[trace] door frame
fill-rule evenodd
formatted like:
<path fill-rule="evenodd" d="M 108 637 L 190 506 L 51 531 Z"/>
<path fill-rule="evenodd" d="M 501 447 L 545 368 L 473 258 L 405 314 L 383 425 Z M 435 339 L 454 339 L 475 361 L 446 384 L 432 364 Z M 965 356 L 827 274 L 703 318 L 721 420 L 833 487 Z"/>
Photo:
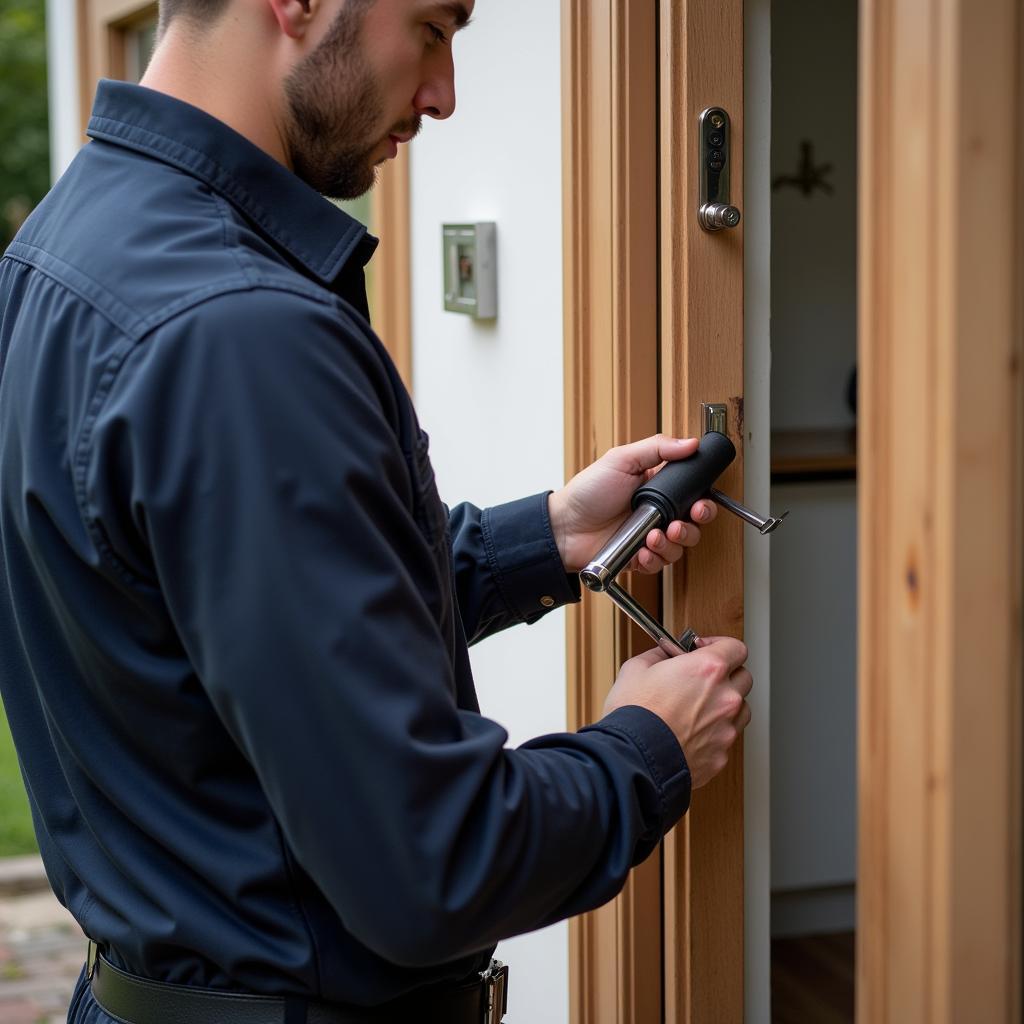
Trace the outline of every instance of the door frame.
<path fill-rule="evenodd" d="M 567 479 L 612 447 L 657 432 L 657 255 L 651 240 L 657 236 L 657 99 L 655 5 L 634 0 L 562 0 L 564 326 L 565 348 L 565 450 Z M 573 1024 L 613 1024 L 618 1021 L 653 1022 L 662 1020 L 661 851 L 633 872 L 620 895 L 601 909 L 570 920 L 570 1013 Z M 567 610 L 568 724 L 573 730 L 599 718 L 607 691 L 622 661 L 650 645 L 604 596 L 586 594 L 582 603 Z M 637 577 L 629 581 L 630 592 L 649 608 L 656 608 L 660 589 L 655 579 Z"/>
<path fill-rule="evenodd" d="M 859 297 L 860 465 L 858 1020 L 866 1024 L 919 1024 L 968 1020 L 1013 1023 L 1021 1016 L 1022 593 L 1024 533 L 1024 342 L 1024 14 L 1015 0 L 952 0 L 938 5 L 896 0 L 861 0 L 860 293 Z"/>
<path fill-rule="evenodd" d="M 694 227 L 697 113 L 715 103 L 729 110 L 737 143 L 743 132 L 743 0 L 704 0 L 658 6 L 644 0 L 563 0 L 563 30 L 566 469 L 572 475 L 609 447 L 661 430 L 681 436 L 700 434 L 700 402 L 724 402 L 730 407 L 729 432 L 740 453 L 721 485 L 742 501 L 743 461 L 743 228 L 711 236 Z M 739 744 L 725 772 L 694 796 L 690 811 L 656 854 L 634 872 L 618 899 L 570 924 L 570 1000 L 572 1021 L 579 1023 L 741 1020 L 744 1012 L 743 901 L 743 757 Z M 741 523 L 725 515 L 664 583 L 663 609 L 670 628 L 743 635 L 743 537 Z M 569 723 L 572 728 L 599 717 L 605 695 L 623 659 L 651 645 L 604 598 L 588 594 L 568 618 Z M 629 584 L 644 605 L 657 608 L 659 581 L 636 579 Z M 742 206 L 742 146 L 733 144 L 733 201 Z"/>
<path fill-rule="evenodd" d="M 860 127 L 859 764 L 858 1021 L 873 1024 L 981 1019 L 1011 1023 L 1021 1014 L 1022 646 L 1024 586 L 1024 204 L 1024 15 L 1012 0 L 956 0 L 937 6 L 902 0 L 861 0 Z M 651 178 L 638 142 L 649 143 L 650 67 L 637 32 L 647 32 L 648 4 L 563 0 L 566 471 L 574 472 L 610 445 L 648 432 L 641 399 L 651 384 L 649 297 L 640 270 L 651 265 L 642 237 L 653 216 L 646 195 L 630 188 Z M 703 806 L 703 793 L 662 852 L 663 885 L 649 860 L 612 904 L 573 923 L 570 932 L 571 1012 L 575 1024 L 742 1019 L 742 968 L 717 973 L 700 955 L 703 928 L 721 912 L 724 889 L 693 885 L 694 847 L 728 809 Z M 697 432 L 696 407 L 708 391 L 691 323 L 705 295 L 692 287 L 699 237 L 661 225 L 661 316 L 685 341 L 659 352 L 672 385 L 663 393 L 660 422 L 679 432 Z M 716 38 L 700 28 L 706 0 L 667 4 L 660 28 L 662 139 L 679 132 L 659 168 L 662 205 L 682 200 L 678 224 L 693 211 L 687 181 L 688 122 L 698 108 L 696 63 L 680 68 L 665 60 L 667 41 Z M 573 726 L 594 718 L 615 671 L 637 641 L 606 603 L 588 596 L 568 624 L 568 701 Z M 705 544 L 686 568 L 688 622 L 706 614 L 698 561 L 722 556 Z M 660 940 L 667 981 L 660 1006 L 641 996 L 656 940 Z M 708 987 L 731 1002 L 703 1017 L 693 1012 Z M 665 76 L 675 76 L 666 95 L 683 97 L 684 119 L 666 121 Z M 966 114 L 987 108 L 1000 131 L 977 132 Z M 742 863 L 742 827 L 724 842 L 728 861 Z M 673 626 L 683 594 L 670 590 L 664 603 Z M 740 936 L 743 907 L 725 915 Z M 688 935 L 679 920 L 700 923 Z"/>

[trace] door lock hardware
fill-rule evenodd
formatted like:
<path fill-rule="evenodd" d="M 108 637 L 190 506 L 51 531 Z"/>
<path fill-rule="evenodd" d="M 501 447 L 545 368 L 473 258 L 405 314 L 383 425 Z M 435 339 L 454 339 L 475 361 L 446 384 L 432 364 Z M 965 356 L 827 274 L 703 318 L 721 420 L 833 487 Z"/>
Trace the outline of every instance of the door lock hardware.
<path fill-rule="evenodd" d="M 727 405 L 715 403 L 701 403 L 703 427 L 703 433 L 716 432 L 727 436 Z"/>
<path fill-rule="evenodd" d="M 635 491 L 631 500 L 633 512 L 580 573 L 581 583 L 592 591 L 605 593 L 670 656 L 691 652 L 697 645 L 698 635 L 689 629 L 677 639 L 616 582 L 616 578 L 644 544 L 651 529 L 664 529 L 674 520 L 688 521 L 692 505 L 701 498 L 709 498 L 758 529 L 763 536 L 777 529 L 787 515 L 763 518 L 712 486 L 736 457 L 736 448 L 725 435 L 712 430 L 703 436 L 695 453 L 688 458 L 671 462 Z"/>
<path fill-rule="evenodd" d="M 700 163 L 698 223 L 705 231 L 713 232 L 726 228 L 734 228 L 739 224 L 741 217 L 740 211 L 730 203 L 730 171 L 731 153 L 730 120 L 726 111 L 719 107 L 709 107 L 699 115 L 698 159 Z"/>

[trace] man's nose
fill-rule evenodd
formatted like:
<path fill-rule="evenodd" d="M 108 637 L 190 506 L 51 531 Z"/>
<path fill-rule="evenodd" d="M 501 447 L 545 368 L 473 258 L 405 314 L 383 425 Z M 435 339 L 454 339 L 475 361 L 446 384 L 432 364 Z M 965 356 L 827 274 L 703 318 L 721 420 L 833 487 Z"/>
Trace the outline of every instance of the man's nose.
<path fill-rule="evenodd" d="M 454 113 L 456 102 L 454 75 L 454 65 L 449 52 L 443 65 L 432 69 L 431 75 L 426 77 L 414 96 L 414 107 L 417 114 L 440 120 L 447 119 Z"/>

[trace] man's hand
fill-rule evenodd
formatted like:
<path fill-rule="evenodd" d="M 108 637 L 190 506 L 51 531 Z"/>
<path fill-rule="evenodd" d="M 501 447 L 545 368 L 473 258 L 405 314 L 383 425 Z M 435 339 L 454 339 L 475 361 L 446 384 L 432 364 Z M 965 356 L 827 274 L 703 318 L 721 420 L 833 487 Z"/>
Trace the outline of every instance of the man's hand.
<path fill-rule="evenodd" d="M 677 439 L 656 435 L 644 440 L 614 448 L 570 480 L 562 489 L 549 496 L 549 513 L 558 549 L 567 572 L 576 572 L 583 568 L 631 512 L 631 495 L 667 462 L 691 456 L 698 448 L 698 439 Z M 655 573 L 681 558 L 683 548 L 696 546 L 700 539 L 699 524 L 711 523 L 717 514 L 717 507 L 709 500 L 700 500 L 691 509 L 692 523 L 672 522 L 665 530 L 655 529 L 648 534 L 645 545 L 627 566 L 628 570 Z"/>
<path fill-rule="evenodd" d="M 605 714 L 627 705 L 644 707 L 656 714 L 672 729 L 683 750 L 690 771 L 692 788 L 697 788 L 707 783 L 725 767 L 731 747 L 750 720 L 751 714 L 746 699 L 754 681 L 744 665 L 748 648 L 740 641 L 726 637 L 704 638 L 696 651 L 670 658 L 657 648 L 624 663 L 605 703 Z"/>

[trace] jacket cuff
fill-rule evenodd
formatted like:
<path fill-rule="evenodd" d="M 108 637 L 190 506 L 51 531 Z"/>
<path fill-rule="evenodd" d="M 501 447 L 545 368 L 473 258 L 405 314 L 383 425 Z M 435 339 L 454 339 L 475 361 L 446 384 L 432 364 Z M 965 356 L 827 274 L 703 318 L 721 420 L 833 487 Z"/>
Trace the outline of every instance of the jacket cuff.
<path fill-rule="evenodd" d="M 663 820 L 663 834 L 671 829 L 688 808 L 691 795 L 691 776 L 683 751 L 674 733 L 659 716 L 645 708 L 631 705 L 616 709 L 597 722 L 580 731 L 598 730 L 615 733 L 631 740 L 641 753 L 661 797 Z"/>
<path fill-rule="evenodd" d="M 481 518 L 481 527 L 486 556 L 499 591 L 512 614 L 521 621 L 532 623 L 554 608 L 580 600 L 580 584 L 577 574 L 567 574 L 558 551 L 551 527 L 548 512 L 548 491 L 508 503 L 484 509 Z"/>

